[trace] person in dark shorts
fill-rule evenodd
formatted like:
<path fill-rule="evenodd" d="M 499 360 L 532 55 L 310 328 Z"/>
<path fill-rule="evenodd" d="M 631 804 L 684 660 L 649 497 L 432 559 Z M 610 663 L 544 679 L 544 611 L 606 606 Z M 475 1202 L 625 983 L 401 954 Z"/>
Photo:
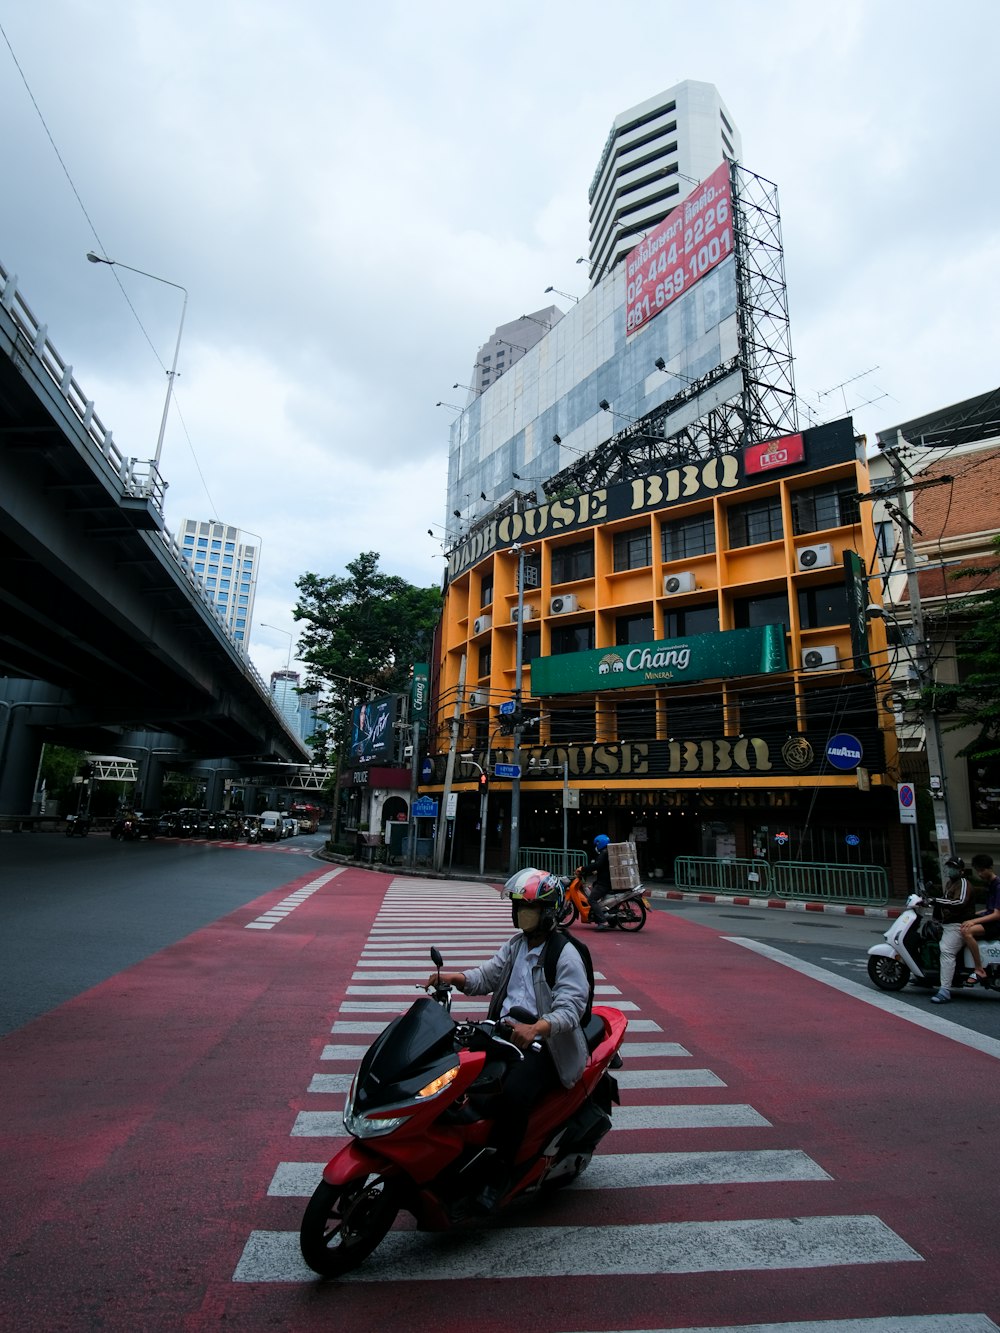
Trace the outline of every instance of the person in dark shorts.
<path fill-rule="evenodd" d="M 987 889 L 985 912 L 962 924 L 963 939 L 969 950 L 973 960 L 977 980 L 984 981 L 986 976 L 978 943 L 979 939 L 994 940 L 1000 938 L 1000 878 L 996 875 L 992 857 L 978 853 L 971 861 L 972 869 Z"/>

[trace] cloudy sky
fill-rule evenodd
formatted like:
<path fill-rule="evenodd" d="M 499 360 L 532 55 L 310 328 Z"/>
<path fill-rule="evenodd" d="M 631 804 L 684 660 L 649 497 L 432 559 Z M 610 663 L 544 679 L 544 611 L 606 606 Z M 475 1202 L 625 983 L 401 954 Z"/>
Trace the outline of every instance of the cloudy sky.
<path fill-rule="evenodd" d="M 687 77 L 716 83 L 742 134 L 745 166 L 779 184 L 798 393 L 818 421 L 850 413 L 867 434 L 997 386 L 1000 186 L 996 169 L 1000 3 L 956 0 L 945 9 L 921 0 L 701 0 L 700 4 L 518 0 L 495 6 L 441 2 L 352 5 L 332 0 L 0 0 L 0 109 L 4 142 L 0 191 L 0 259 L 126 454 L 152 457 L 182 305 L 178 290 L 118 270 L 141 326 L 109 269 L 84 262 L 90 248 L 188 289 L 177 389 L 162 456 L 170 529 L 186 517 L 217 518 L 260 535 L 264 553 L 255 619 L 291 630 L 296 578 L 305 571 L 337 575 L 362 550 L 380 551 L 384 569 L 422 585 L 439 581 L 442 562 L 426 528 L 444 521 L 449 412 L 437 399 L 461 404 L 476 350 L 497 325 L 548 303 L 544 287 L 583 292 L 588 186 L 614 115 Z M 250 656 L 264 675 L 286 662 L 288 637 L 255 627 Z"/>

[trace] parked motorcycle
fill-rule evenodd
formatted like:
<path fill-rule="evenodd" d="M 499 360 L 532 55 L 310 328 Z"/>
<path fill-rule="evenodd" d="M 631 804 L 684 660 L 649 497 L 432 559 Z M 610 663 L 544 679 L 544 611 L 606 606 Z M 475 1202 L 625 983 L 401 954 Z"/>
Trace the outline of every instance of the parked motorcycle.
<path fill-rule="evenodd" d="M 643 886 L 635 889 L 607 895 L 601 900 L 608 926 L 628 931 L 639 931 L 645 924 L 649 905 Z M 570 926 L 578 920 L 591 925 L 591 903 L 582 879 L 576 876 L 562 878 L 566 889 L 564 905 L 559 917 L 559 925 Z"/>
<path fill-rule="evenodd" d="M 892 923 L 884 935 L 884 943 L 872 946 L 868 952 L 868 976 L 875 986 L 884 991 L 900 991 L 911 981 L 925 988 L 937 989 L 940 984 L 939 961 L 940 930 L 933 916 L 933 906 L 922 894 L 914 893 L 907 898 L 904 911 Z M 1000 941 L 979 940 L 979 947 L 987 979 L 976 983 L 989 989 L 1000 990 Z M 975 970 L 969 948 L 963 948 L 957 959 L 953 987 L 958 988 L 974 984 Z"/>
<path fill-rule="evenodd" d="M 357 1267 L 381 1243 L 401 1208 L 413 1214 L 421 1230 L 445 1230 L 475 1214 L 474 1198 L 488 1178 L 492 1152 L 488 1147 L 490 1098 L 501 1088 L 505 1069 L 523 1058 L 502 1024 L 489 1020 L 458 1022 L 450 1015 L 451 987 L 437 986 L 389 1024 L 364 1055 L 344 1109 L 344 1124 L 352 1137 L 327 1165 L 301 1222 L 300 1245 L 306 1264 L 319 1275 L 332 1278 Z M 537 1103 L 516 1161 L 513 1181 L 500 1206 L 535 1191 L 567 1185 L 586 1168 L 598 1143 L 611 1127 L 612 1104 L 619 1102 L 617 1083 L 608 1070 L 621 1064 L 618 1052 L 628 1023 L 617 1009 L 597 1005 L 584 1029 L 590 1054 L 581 1079 L 572 1089 L 557 1088 Z M 437 948 L 430 955 L 440 974 L 443 960 Z M 521 1012 L 518 1021 L 533 1021 L 533 1016 Z"/>
<path fill-rule="evenodd" d="M 91 830 L 92 824 L 91 816 L 71 814 L 67 816 L 67 824 L 65 832 L 67 837 L 86 837 Z"/>

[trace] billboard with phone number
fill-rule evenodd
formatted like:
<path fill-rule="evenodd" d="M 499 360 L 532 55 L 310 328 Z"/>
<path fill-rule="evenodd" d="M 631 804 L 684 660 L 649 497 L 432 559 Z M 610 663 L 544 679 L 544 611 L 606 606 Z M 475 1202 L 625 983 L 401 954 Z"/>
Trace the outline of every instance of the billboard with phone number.
<path fill-rule="evenodd" d="M 730 165 L 727 160 L 717 168 L 681 202 L 626 256 L 626 334 L 633 334 L 688 290 L 702 277 L 734 252 Z"/>

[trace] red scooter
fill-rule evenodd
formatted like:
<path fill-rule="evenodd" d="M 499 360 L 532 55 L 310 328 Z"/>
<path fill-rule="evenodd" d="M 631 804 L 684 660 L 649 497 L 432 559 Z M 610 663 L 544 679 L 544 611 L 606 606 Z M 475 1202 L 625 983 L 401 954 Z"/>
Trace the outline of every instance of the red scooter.
<path fill-rule="evenodd" d="M 474 1199 L 488 1177 L 492 1151 L 488 1147 L 490 1097 L 500 1089 L 505 1070 L 524 1056 L 505 1036 L 506 1027 L 491 1020 L 458 1023 L 450 1014 L 451 987 L 438 986 L 390 1023 L 364 1056 L 345 1106 L 344 1123 L 352 1137 L 329 1162 L 305 1212 L 300 1229 L 301 1252 L 310 1269 L 324 1277 L 336 1277 L 358 1266 L 382 1241 L 402 1208 L 412 1213 L 421 1230 L 444 1230 L 475 1216 Z M 619 1102 L 617 1082 L 607 1070 L 622 1065 L 618 1053 L 628 1022 L 617 1009 L 598 1005 L 584 1027 L 590 1054 L 581 1079 L 570 1089 L 559 1088 L 542 1099 L 535 1108 L 515 1164 L 514 1177 L 500 1207 L 532 1192 L 568 1184 L 586 1168 L 597 1145 L 611 1127 L 612 1104 Z M 440 973 L 442 954 L 432 948 L 430 957 Z M 513 1013 L 517 1021 L 535 1021 L 532 1015 Z"/>

